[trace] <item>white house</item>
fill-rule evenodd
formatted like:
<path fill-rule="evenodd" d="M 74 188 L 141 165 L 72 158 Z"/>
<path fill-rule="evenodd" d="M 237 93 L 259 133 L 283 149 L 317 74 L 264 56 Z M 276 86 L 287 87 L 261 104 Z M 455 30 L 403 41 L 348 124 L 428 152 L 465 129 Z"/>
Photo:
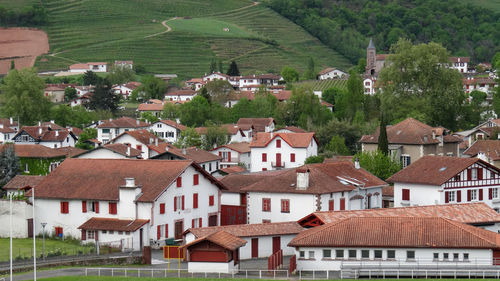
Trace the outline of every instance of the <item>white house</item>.
<path fill-rule="evenodd" d="M 248 243 L 240 248 L 240 259 L 265 258 L 278 251 L 283 249 L 283 255 L 289 256 L 295 253 L 293 248 L 286 246 L 297 234 L 304 230 L 296 221 L 289 222 L 268 223 L 252 224 L 242 224 L 211 227 L 195 228 L 190 228 L 184 232 L 184 239 L 187 244 L 197 239 L 219 231 L 223 231 L 243 239 Z"/>
<path fill-rule="evenodd" d="M 239 143 L 232 143 L 220 146 L 210 150 L 210 152 L 221 157 L 221 168 L 227 168 L 232 166 L 239 165 L 240 163 L 244 165 L 246 169 L 250 170 L 251 163 L 250 154 L 250 146 L 248 142 L 243 142 Z"/>
<path fill-rule="evenodd" d="M 222 73 L 217 72 L 213 72 L 213 73 L 203 76 L 202 79 L 203 82 L 208 82 L 212 81 L 221 80 L 228 81 L 230 76 L 227 75 Z"/>
<path fill-rule="evenodd" d="M 318 80 L 326 80 L 339 78 L 343 78 L 348 75 L 347 74 L 347 73 L 339 69 L 335 68 L 326 68 L 318 73 Z"/>
<path fill-rule="evenodd" d="M 374 76 L 365 75 L 363 78 L 364 93 L 367 95 L 374 95 L 376 92 L 377 88 L 375 87 L 376 81 L 376 77 Z"/>
<path fill-rule="evenodd" d="M 150 158 L 160 153 L 159 148 L 158 150 L 159 143 L 163 142 L 163 140 L 159 139 L 156 135 L 144 129 L 139 130 L 129 131 L 124 132 L 112 140 L 111 141 L 112 144 L 123 144 L 131 147 L 141 151 L 141 158 L 146 159 Z"/>
<path fill-rule="evenodd" d="M 47 147 L 53 148 L 70 147 L 74 147 L 76 142 L 77 142 L 77 138 L 73 132 L 67 129 L 52 123 L 53 124 L 45 124 L 37 126 L 25 126 L 20 129 L 10 140 L 16 144 L 38 144 L 43 145 Z"/>
<path fill-rule="evenodd" d="M 468 64 L 470 61 L 470 57 L 450 57 L 449 60 L 451 64 L 451 66 L 450 67 L 457 70 L 461 73 L 467 73 L 468 69 Z"/>
<path fill-rule="evenodd" d="M 467 76 L 467 77 L 463 79 L 463 84 L 464 90 L 466 93 L 470 93 L 473 91 L 480 91 L 485 93 L 490 94 L 495 90 L 498 85 L 497 79 L 489 77 L 475 77 Z"/>
<path fill-rule="evenodd" d="M 107 143 L 121 134 L 127 131 L 130 131 L 142 129 L 148 129 L 150 126 L 150 124 L 128 117 L 123 117 L 116 119 L 111 119 L 103 121 L 97 126 L 98 134 L 97 139 L 103 143 Z"/>
<path fill-rule="evenodd" d="M 113 87 L 115 94 L 119 94 L 123 96 L 125 99 L 129 99 L 128 98 L 133 91 L 140 86 L 141 86 L 141 83 L 139 82 L 131 81 L 131 82 Z"/>
<path fill-rule="evenodd" d="M 253 128 L 253 132 L 271 132 L 275 129 L 276 123 L 274 119 L 275 118 L 240 118 L 236 124 L 244 130 L 245 130 L 244 126 L 249 127 L 251 126 Z"/>
<path fill-rule="evenodd" d="M 251 172 L 271 170 L 298 167 L 304 164 L 306 159 L 311 156 L 316 156 L 318 151 L 318 143 L 313 133 L 262 133 L 256 133 L 250 144 L 251 154 Z"/>
<path fill-rule="evenodd" d="M 9 142 L 13 136 L 17 133 L 17 131 L 7 126 L 5 126 L 5 124 L 0 122 L 0 143 Z"/>
<path fill-rule="evenodd" d="M 74 64 L 69 66 L 69 72 L 74 73 L 83 73 L 87 71 L 100 72 L 107 72 L 107 63 L 105 62 L 87 62 L 89 63 L 84 63 Z"/>
<path fill-rule="evenodd" d="M 133 69 L 133 61 L 115 61 L 114 64 L 115 68 L 116 67 L 124 68 Z"/>
<path fill-rule="evenodd" d="M 76 156 L 75 158 L 96 159 L 135 159 L 142 158 L 142 151 L 125 144 L 119 143 L 113 144 L 108 144 L 94 148 Z"/>
<path fill-rule="evenodd" d="M 394 183 L 394 207 L 403 206 L 430 205 L 460 203 L 483 202 L 496 210 L 500 210 L 500 198 L 499 194 L 500 182 L 500 169 L 478 158 L 463 158 L 436 156 L 424 156 L 409 166 L 390 177 L 387 181 Z"/>
<path fill-rule="evenodd" d="M 185 126 L 173 120 L 165 119 L 166 120 L 161 120 L 151 124 L 149 130 L 153 131 L 157 136 L 166 141 L 170 143 L 173 143 L 177 141 L 177 140 L 180 136 L 181 132 L 185 130 L 186 128 Z"/>
<path fill-rule="evenodd" d="M 37 184 L 35 191 L 35 207 L 36 221 L 48 223 L 45 228 L 49 233 L 62 236 L 81 237 L 82 241 L 123 244 L 125 248 L 139 250 L 145 245 L 162 245 L 167 238 L 182 239 L 182 233 L 195 222 L 195 227 L 216 226 L 219 222 L 220 189 L 224 188 L 216 179 L 191 161 L 134 160 L 130 159 L 67 159 L 54 171 Z M 35 235 L 41 233 L 41 225 L 35 224 Z M 72 189 L 66 186 L 71 181 Z M 33 196 L 30 191 L 27 196 Z"/>
<path fill-rule="evenodd" d="M 220 157 L 202 149 L 194 147 L 179 149 L 170 144 L 166 143 L 159 143 L 158 146 L 150 146 L 153 150 L 159 153 L 150 158 L 155 159 L 174 160 L 179 159 L 184 160 L 184 159 L 193 161 L 204 169 L 209 173 L 212 174 L 218 171 L 220 167 L 220 163 L 221 157 Z"/>
<path fill-rule="evenodd" d="M 351 210 L 377 208 L 382 208 L 382 190 L 387 184 L 365 170 L 347 161 L 334 162 L 317 164 L 308 164 L 296 169 L 289 169 L 246 174 L 230 174 L 221 179 L 222 183 L 227 186 L 228 190 L 239 190 L 247 194 L 246 202 L 248 217 L 248 223 L 295 221 L 315 211 Z"/>
<path fill-rule="evenodd" d="M 197 94 L 197 92 L 191 89 L 182 89 L 171 92 L 165 93 L 164 99 L 168 101 L 179 101 L 183 102 L 192 100 Z"/>
<path fill-rule="evenodd" d="M 347 267 L 356 269 L 366 267 L 379 268 L 383 267 L 387 269 L 405 266 L 422 269 L 429 268 L 434 268 L 438 265 L 461 269 L 500 264 L 497 258 L 500 254 L 500 234 L 495 233 L 479 228 L 443 218 L 435 217 L 352 217 L 301 232 L 287 245 L 296 248 L 297 270 L 338 270 Z"/>
<path fill-rule="evenodd" d="M 203 81 L 203 78 L 192 78 L 192 79 L 185 81 L 186 86 L 190 87 L 191 88 L 196 91 L 202 90 L 200 89 L 203 88 L 206 83 L 206 82 Z"/>

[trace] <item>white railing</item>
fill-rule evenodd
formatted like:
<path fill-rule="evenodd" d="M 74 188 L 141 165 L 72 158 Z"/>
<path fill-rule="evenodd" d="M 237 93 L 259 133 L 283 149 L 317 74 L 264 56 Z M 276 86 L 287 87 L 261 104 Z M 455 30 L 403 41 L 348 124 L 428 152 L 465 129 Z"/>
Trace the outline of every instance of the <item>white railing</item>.
<path fill-rule="evenodd" d="M 363 270 L 340 270 L 340 279 L 359 279 L 357 278 L 370 279 L 375 278 L 380 279 L 391 278 L 395 278 L 399 279 L 400 277 L 407 278 L 444 278 L 483 278 L 481 279 L 490 278 L 500 279 L 500 270 L 453 270 L 411 269 L 378 269 L 380 270 L 372 269 L 365 269 Z"/>
<path fill-rule="evenodd" d="M 400 268 L 423 269 L 438 269 L 463 268 L 492 267 L 496 267 L 495 264 L 500 264 L 500 259 L 478 259 L 456 260 L 451 259 L 447 260 L 423 259 L 396 259 L 362 260 L 352 260 L 341 260 L 340 268 L 345 269 L 361 269 L 368 268 L 366 269 Z M 338 261 L 337 259 L 332 261 Z"/>
<path fill-rule="evenodd" d="M 167 278 L 195 277 L 202 278 L 239 278 L 262 279 L 279 278 L 281 279 L 290 277 L 288 270 L 270 270 L 248 269 L 236 269 L 228 273 L 216 272 L 190 272 L 186 269 L 165 269 L 143 268 L 85 268 L 85 276 L 109 276 L 116 277 L 114 276 L 127 277 L 149 277 L 160 278 L 158 277 Z"/>

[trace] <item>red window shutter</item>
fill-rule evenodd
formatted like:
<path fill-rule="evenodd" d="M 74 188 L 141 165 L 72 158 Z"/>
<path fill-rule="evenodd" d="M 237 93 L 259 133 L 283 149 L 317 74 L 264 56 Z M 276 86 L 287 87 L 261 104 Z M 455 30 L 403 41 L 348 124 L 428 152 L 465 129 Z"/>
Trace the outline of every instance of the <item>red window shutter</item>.
<path fill-rule="evenodd" d="M 467 201 L 471 201 L 471 190 L 467 190 Z"/>
<path fill-rule="evenodd" d="M 477 176 L 478 180 L 482 180 L 483 178 L 483 168 L 478 168 L 477 171 Z"/>
<path fill-rule="evenodd" d="M 158 241 L 161 237 L 161 227 L 159 224 L 157 227 L 157 239 Z"/>
<path fill-rule="evenodd" d="M 198 207 L 198 195 L 199 194 L 195 193 L 193 195 L 193 209 L 197 209 Z"/>
<path fill-rule="evenodd" d="M 195 228 L 195 219 L 192 219 L 192 228 Z"/>
<path fill-rule="evenodd" d="M 281 148 L 281 140 L 277 139 L 276 142 L 276 146 L 277 148 Z"/>
<path fill-rule="evenodd" d="M 209 197 L 209 206 L 214 206 L 214 196 L 212 195 L 210 196 Z"/>
<path fill-rule="evenodd" d="M 86 230 L 82 229 L 81 235 L 81 239 L 82 241 L 86 240 Z"/>
<path fill-rule="evenodd" d="M 335 200 L 331 199 L 329 201 L 329 211 L 333 211 L 334 209 L 334 201 Z"/>
<path fill-rule="evenodd" d="M 160 203 L 160 214 L 164 214 L 165 212 L 165 203 Z"/>
<path fill-rule="evenodd" d="M 177 197 L 172 198 L 174 199 L 174 211 L 177 211 Z"/>
<path fill-rule="evenodd" d="M 168 238 L 168 224 L 165 224 L 165 238 Z"/>
<path fill-rule="evenodd" d="M 111 202 L 108 203 L 108 208 L 109 214 L 113 214 L 113 207 Z"/>
<path fill-rule="evenodd" d="M 469 182 L 472 178 L 472 174 L 471 169 L 468 169 L 467 172 L 467 179 Z"/>
<path fill-rule="evenodd" d="M 493 193 L 492 195 L 493 192 L 491 191 L 494 189 L 490 188 L 488 190 L 489 195 L 488 196 L 489 200 L 492 200 L 493 196 L 492 198 Z"/>
<path fill-rule="evenodd" d="M 182 195 L 182 205 L 181 209 L 184 210 L 185 208 L 185 197 L 186 196 Z"/>
<path fill-rule="evenodd" d="M 222 152 L 220 151 L 218 153 L 220 158 L 221 157 L 222 159 Z"/>
<path fill-rule="evenodd" d="M 199 218 L 199 227 L 202 227 L 202 218 Z"/>
<path fill-rule="evenodd" d="M 228 155 L 228 162 L 231 162 L 231 153 L 229 150 Z"/>
<path fill-rule="evenodd" d="M 60 212 L 62 213 L 65 213 L 65 209 L 64 202 L 60 202 L 60 210 L 61 208 Z"/>
<path fill-rule="evenodd" d="M 98 213 L 99 213 L 99 202 L 95 202 L 95 212 Z"/>
<path fill-rule="evenodd" d="M 483 199 L 483 189 L 479 189 L 478 193 L 479 191 L 479 200 L 482 201 Z"/>
<path fill-rule="evenodd" d="M 262 168 L 262 171 L 267 171 L 267 168 Z"/>
<path fill-rule="evenodd" d="M 448 203 L 449 201 L 449 193 L 447 190 L 445 193 L 445 203 Z"/>
<path fill-rule="evenodd" d="M 194 174 L 193 177 L 193 185 L 198 185 L 199 183 L 199 174 Z"/>
<path fill-rule="evenodd" d="M 293 162 L 295 162 L 295 153 L 291 153 L 290 157 L 290 161 Z"/>
<path fill-rule="evenodd" d="M 181 187 L 182 185 L 182 178 L 180 177 L 178 177 L 176 181 L 176 185 L 177 187 Z"/>
<path fill-rule="evenodd" d="M 459 189 L 457 192 L 457 202 L 461 202 L 461 192 Z"/>
<path fill-rule="evenodd" d="M 82 201 L 82 213 L 86 213 L 87 211 L 87 202 L 86 201 Z"/>
<path fill-rule="evenodd" d="M 408 189 L 402 189 L 402 200 L 407 201 L 411 200 L 410 199 L 410 190 Z"/>
<path fill-rule="evenodd" d="M 267 162 L 267 154 L 266 153 L 262 153 L 262 162 Z"/>

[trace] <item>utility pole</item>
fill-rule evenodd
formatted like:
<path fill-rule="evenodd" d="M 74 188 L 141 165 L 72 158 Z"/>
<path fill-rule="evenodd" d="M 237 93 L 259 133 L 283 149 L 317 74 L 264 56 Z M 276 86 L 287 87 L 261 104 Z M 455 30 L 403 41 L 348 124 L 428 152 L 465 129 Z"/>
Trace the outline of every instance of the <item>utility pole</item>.
<path fill-rule="evenodd" d="M 13 250 L 12 235 L 13 222 L 12 218 L 13 216 L 12 211 L 13 213 L 12 206 L 12 199 L 13 195 L 12 192 L 9 196 L 10 200 L 9 206 L 10 210 L 10 260 L 10 281 L 13 281 L 13 256 L 12 252 Z"/>
<path fill-rule="evenodd" d="M 45 230 L 44 230 L 47 223 L 43 222 L 41 223 L 42 227 L 43 243 L 43 259 L 44 261 L 46 257 L 45 252 Z"/>
<path fill-rule="evenodd" d="M 35 189 L 34 187 L 30 190 L 32 190 L 32 195 L 33 213 L 33 255 L 34 273 L 34 279 L 32 280 L 36 281 L 37 280 L 36 271 L 36 240 L 35 221 Z"/>

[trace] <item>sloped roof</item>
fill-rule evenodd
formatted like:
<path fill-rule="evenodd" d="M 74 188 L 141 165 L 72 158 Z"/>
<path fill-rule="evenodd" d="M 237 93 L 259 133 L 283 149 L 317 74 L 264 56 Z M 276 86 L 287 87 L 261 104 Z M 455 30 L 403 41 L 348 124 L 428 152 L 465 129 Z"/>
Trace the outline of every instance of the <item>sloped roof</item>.
<path fill-rule="evenodd" d="M 142 103 L 138 105 L 138 111 L 162 111 L 164 107 L 164 104 L 150 103 Z"/>
<path fill-rule="evenodd" d="M 221 169 L 220 168 L 220 172 L 227 174 L 242 173 L 247 172 L 246 168 L 242 166 L 236 165 L 225 168 Z"/>
<path fill-rule="evenodd" d="M 447 219 L 435 217 L 353 217 L 310 229 L 299 233 L 288 245 L 294 247 L 300 246 L 313 247 L 382 247 L 405 248 L 451 248 L 468 249 L 472 248 L 485 249 L 500 249 L 500 234 Z"/>
<path fill-rule="evenodd" d="M 273 93 L 273 94 L 278 100 L 279 101 L 285 101 L 290 99 L 292 94 L 292 91 L 288 90 L 282 90 L 276 93 Z"/>
<path fill-rule="evenodd" d="M 192 233 L 196 237 L 202 237 L 220 231 L 224 231 L 235 236 L 240 237 L 263 236 L 279 235 L 290 234 L 296 234 L 305 229 L 295 221 L 288 222 L 265 223 L 257 224 L 243 224 L 235 225 L 217 226 L 197 228 L 190 228 L 183 233 Z"/>
<path fill-rule="evenodd" d="M 186 248 L 204 241 L 208 241 L 216 244 L 228 250 L 232 251 L 237 249 L 243 246 L 248 242 L 240 238 L 228 233 L 224 231 L 218 231 L 211 234 L 197 239 L 181 247 L 182 248 Z"/>
<path fill-rule="evenodd" d="M 264 132 L 266 126 L 270 126 L 271 124 L 275 122 L 273 118 L 240 118 L 237 123 L 237 125 L 253 125 L 255 131 L 260 132 Z"/>
<path fill-rule="evenodd" d="M 164 141 L 148 130 L 144 129 L 141 129 L 139 130 L 126 131 L 114 138 L 112 141 L 113 142 L 125 135 L 128 135 L 140 142 L 146 145 L 150 144 L 154 144 L 157 139 L 159 143 L 164 142 Z"/>
<path fill-rule="evenodd" d="M 222 145 L 218 147 L 211 149 L 210 151 L 216 150 L 223 147 L 236 151 L 240 153 L 248 153 L 251 151 L 250 148 L 250 144 L 247 142 L 242 142 L 240 143 L 233 143 Z"/>
<path fill-rule="evenodd" d="M 288 130 L 295 133 L 305 133 L 309 132 L 301 128 L 294 126 L 285 126 L 285 127 L 278 129 L 273 130 L 276 132 L 277 132 L 281 130 Z"/>
<path fill-rule="evenodd" d="M 101 218 L 93 217 L 88 220 L 84 223 L 78 227 L 78 229 L 89 230 L 99 230 L 120 231 L 133 232 L 137 230 L 150 221 L 146 219 L 129 220 L 110 218 Z"/>
<path fill-rule="evenodd" d="M 434 185 L 441 185 L 468 167 L 477 162 L 479 162 L 496 170 L 499 170 L 491 165 L 477 158 L 464 158 L 444 156 L 423 156 L 415 162 L 388 178 L 386 182 L 416 183 Z"/>
<path fill-rule="evenodd" d="M 476 203 L 447 204 L 441 205 L 417 206 L 388 208 L 357 210 L 331 211 L 321 211 L 312 213 L 299 220 L 298 223 L 305 226 L 305 224 L 313 219 L 318 219 L 320 224 L 326 224 L 353 217 L 439 217 L 448 219 L 467 224 L 474 224 L 495 223 L 500 222 L 500 214 L 484 203 L 480 202 Z"/>
<path fill-rule="evenodd" d="M 105 120 L 98 126 L 96 127 L 101 128 L 137 128 L 148 127 L 151 125 L 147 123 L 128 117 L 122 117 L 117 119 L 111 120 Z"/>
<path fill-rule="evenodd" d="M 500 160 L 500 140 L 477 140 L 475 143 L 463 152 L 463 154 L 468 155 L 473 157 L 477 155 L 479 152 L 483 153 L 489 158 L 494 161 Z"/>
<path fill-rule="evenodd" d="M 452 62 L 470 62 L 470 57 L 449 57 L 449 61 Z"/>
<path fill-rule="evenodd" d="M 4 149 L 5 146 L 10 145 L 14 145 L 15 153 L 18 157 L 25 158 L 56 158 L 63 157 L 67 156 L 67 152 L 52 148 L 47 147 L 43 145 L 37 144 L 5 144 L 0 146 L 0 152 Z"/>
<path fill-rule="evenodd" d="M 317 74 L 322 75 L 323 75 L 333 71 L 336 70 L 342 71 L 341 70 L 336 68 L 330 67 L 328 68 L 326 68 L 321 71 Z"/>
<path fill-rule="evenodd" d="M 176 121 L 168 119 L 164 119 L 164 120 L 157 121 L 167 125 L 178 129 L 181 130 L 181 131 L 186 129 L 187 127 L 181 124 L 176 122 Z"/>
<path fill-rule="evenodd" d="M 41 176 L 21 175 L 16 175 L 15 177 L 11 179 L 8 183 L 3 186 L 3 189 L 8 190 L 17 190 L 28 186 L 30 187 L 34 187 L 46 176 Z"/>
<path fill-rule="evenodd" d="M 297 148 L 307 148 L 310 144 L 313 139 L 317 144 L 318 142 L 316 139 L 315 134 L 311 132 L 309 133 L 275 133 L 257 132 L 251 140 L 250 147 L 266 147 L 273 139 L 280 138 L 282 139 L 292 147 Z"/>
<path fill-rule="evenodd" d="M 220 160 L 222 159 L 219 156 L 202 149 L 195 147 L 185 148 L 185 154 L 183 153 L 183 149 L 179 149 L 169 144 L 165 143 L 158 146 L 150 145 L 149 147 L 155 150 L 160 154 L 153 157 L 150 159 L 157 159 L 161 158 L 165 154 L 170 153 L 177 156 L 181 159 L 188 159 L 193 161 L 198 164 L 202 164 L 208 162 Z"/>
<path fill-rule="evenodd" d="M 64 147 L 54 148 L 55 150 L 60 152 L 64 154 L 67 158 L 72 157 L 74 157 L 86 152 L 86 150 L 74 147 L 67 146 L 69 147 Z"/>
<path fill-rule="evenodd" d="M 88 151 L 84 152 L 77 156 L 81 156 L 86 154 L 93 152 L 97 150 L 104 150 L 102 149 L 108 150 L 127 157 L 140 157 L 142 154 L 141 150 L 136 149 L 131 147 L 130 148 L 126 145 L 121 143 L 115 143 L 113 144 L 107 144 L 103 146 L 100 146 Z M 127 150 L 130 149 L 130 155 L 127 155 Z"/>
<path fill-rule="evenodd" d="M 182 89 L 171 92 L 165 93 L 165 96 L 195 96 L 197 94 L 196 91 L 195 91 L 191 89 Z"/>

